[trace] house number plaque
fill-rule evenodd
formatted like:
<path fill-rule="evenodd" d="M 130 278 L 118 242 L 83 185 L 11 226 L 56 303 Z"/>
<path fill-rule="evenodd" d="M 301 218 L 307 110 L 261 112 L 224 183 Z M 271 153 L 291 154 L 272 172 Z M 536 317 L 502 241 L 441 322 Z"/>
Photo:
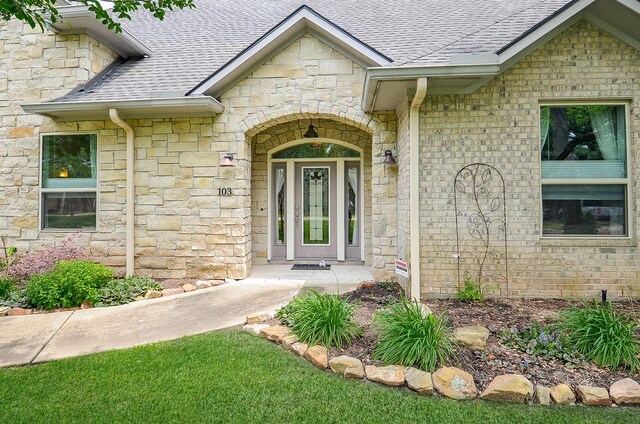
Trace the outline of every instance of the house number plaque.
<path fill-rule="evenodd" d="M 221 196 L 229 196 L 233 195 L 232 188 L 219 188 L 218 191 L 218 195 Z"/>

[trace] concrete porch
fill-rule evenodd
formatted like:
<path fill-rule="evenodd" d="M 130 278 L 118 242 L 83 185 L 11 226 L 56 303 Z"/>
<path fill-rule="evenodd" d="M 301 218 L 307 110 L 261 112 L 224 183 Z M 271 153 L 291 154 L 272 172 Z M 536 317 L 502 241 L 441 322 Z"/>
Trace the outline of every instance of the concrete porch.
<path fill-rule="evenodd" d="M 276 264 L 272 265 L 256 265 L 252 267 L 249 277 L 241 282 L 254 283 L 290 283 L 295 284 L 303 289 L 314 289 L 320 292 L 339 293 L 344 293 L 350 291 L 355 290 L 360 283 L 364 281 L 373 281 L 373 275 L 372 267 L 368 265 L 361 265 L 347 264 L 341 265 L 332 264 L 330 270 L 291 270 L 293 264 Z"/>

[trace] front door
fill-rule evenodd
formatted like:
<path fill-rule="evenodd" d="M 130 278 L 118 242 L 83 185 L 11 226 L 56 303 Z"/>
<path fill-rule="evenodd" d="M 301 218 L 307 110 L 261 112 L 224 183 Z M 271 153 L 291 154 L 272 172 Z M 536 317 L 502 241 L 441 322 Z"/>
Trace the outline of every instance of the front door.
<path fill-rule="evenodd" d="M 337 254 L 336 208 L 337 204 L 336 193 L 336 162 L 304 162 L 295 164 L 295 211 L 294 215 L 295 225 L 295 255 L 299 258 L 336 258 Z"/>
<path fill-rule="evenodd" d="M 269 232 L 267 236 L 269 246 L 267 259 L 303 260 L 362 260 L 364 255 L 363 240 L 363 223 L 364 193 L 362 181 L 362 152 L 327 139 L 318 139 L 313 143 L 295 143 L 270 152 L 270 164 L 268 198 L 268 210 Z"/>

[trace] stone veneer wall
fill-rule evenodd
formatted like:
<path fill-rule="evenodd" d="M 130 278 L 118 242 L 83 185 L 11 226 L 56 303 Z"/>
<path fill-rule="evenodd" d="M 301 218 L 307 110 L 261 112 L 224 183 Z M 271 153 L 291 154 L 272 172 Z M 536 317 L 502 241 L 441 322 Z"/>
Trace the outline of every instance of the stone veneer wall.
<path fill-rule="evenodd" d="M 453 195 L 453 181 L 458 170 L 469 163 L 484 162 L 497 168 L 506 179 L 510 289 L 513 296 L 555 297 L 562 296 L 599 297 L 601 289 L 609 289 L 609 296 L 640 295 L 638 248 L 639 221 L 637 191 L 639 150 L 638 143 L 640 84 L 640 52 L 589 23 L 581 21 L 533 53 L 473 94 L 456 96 L 428 96 L 421 111 L 421 155 L 422 293 L 424 297 L 453 295 L 457 284 L 456 261 L 452 256 L 456 249 L 456 234 Z M 629 159 L 630 185 L 630 240 L 563 240 L 541 239 L 540 159 L 539 134 L 539 102 L 546 100 L 570 101 L 579 99 L 591 100 L 608 99 L 626 99 L 630 110 L 631 148 L 632 155 Z"/>
<path fill-rule="evenodd" d="M 393 279 L 393 260 L 396 255 L 396 176 L 386 171 L 382 164 L 384 149 L 395 149 L 395 113 L 366 114 L 359 107 L 365 71 L 346 57 L 308 34 L 285 48 L 268 62 L 221 96 L 225 111 L 218 116 L 206 118 L 149 119 L 127 120 L 136 132 L 136 250 L 136 274 L 159 278 L 245 278 L 252 262 L 252 219 L 256 219 L 259 232 L 261 223 L 252 214 L 251 172 L 267 165 L 252 158 L 253 143 L 278 125 L 311 118 L 331 121 L 336 130 L 344 126 L 343 136 L 364 146 L 371 168 L 370 245 L 376 280 Z M 42 132 L 82 131 L 98 133 L 99 198 L 97 231 L 81 233 L 81 243 L 90 248 L 91 254 L 109 265 L 123 269 L 125 262 L 125 193 L 126 140 L 124 131 L 109 121 L 59 122 L 24 113 L 18 104 L 45 100 L 61 96 L 109 64 L 115 55 L 85 35 L 59 36 L 37 34 L 11 22 L 2 26 L 0 76 L 7 77 L 8 85 L 0 85 L 0 110 L 3 116 L 0 131 L 1 186 L 5 194 L 0 199 L 0 227 L 22 251 L 50 245 L 69 234 L 39 231 L 38 213 L 39 205 L 39 137 Z M 228 151 L 234 154 L 234 167 L 220 168 L 219 163 Z M 232 188 L 234 196 L 218 196 L 218 188 Z"/>
<path fill-rule="evenodd" d="M 252 173 L 252 141 L 260 139 L 260 134 L 275 126 L 295 121 L 327 120 L 346 125 L 370 134 L 371 142 L 371 244 L 370 242 L 374 276 L 378 280 L 394 279 L 393 263 L 397 253 L 396 238 L 397 225 L 396 216 L 396 176 L 393 171 L 388 172 L 382 164 L 384 149 L 395 149 L 396 124 L 394 112 L 367 114 L 360 107 L 365 70 L 328 45 L 306 33 L 222 95 L 219 100 L 225 107 L 223 114 L 215 119 L 213 132 L 219 134 L 222 142 L 229 142 L 231 150 L 238 158 L 239 168 L 243 168 L 248 176 Z M 249 181 L 246 185 L 246 195 L 239 201 L 247 219 L 246 236 L 250 239 L 251 199 Z M 267 165 L 256 162 L 254 166 L 261 167 Z M 250 241 L 248 251 L 253 251 Z M 257 247 L 257 257 L 262 248 Z"/>
<path fill-rule="evenodd" d="M 118 56 L 110 49 L 86 35 L 55 35 L 49 32 L 43 33 L 18 21 L 0 22 L 0 230 L 0 234 L 8 236 L 11 243 L 21 250 L 36 249 L 49 245 L 65 235 L 52 233 L 43 235 L 38 230 L 40 133 L 64 130 L 64 126 L 60 127 L 47 118 L 26 114 L 19 105 L 23 103 L 38 102 L 64 95 L 81 83 L 85 82 L 110 64 Z M 92 234 L 83 234 L 83 243 L 87 243 Z"/>
<path fill-rule="evenodd" d="M 269 151 L 288 142 L 302 139 L 304 133 L 308 130 L 309 120 L 299 120 L 273 126 L 253 137 L 252 143 L 253 149 L 253 167 L 251 179 L 252 185 L 252 246 L 253 254 L 252 259 L 254 264 L 266 264 L 267 255 L 268 219 L 267 202 L 268 188 L 267 184 L 268 174 L 267 163 Z M 371 156 L 371 135 L 357 128 L 332 120 L 322 119 L 313 121 L 319 137 L 343 141 L 363 149 L 363 172 L 365 184 L 363 192 L 365 193 L 364 222 L 365 264 L 371 265 Z"/>

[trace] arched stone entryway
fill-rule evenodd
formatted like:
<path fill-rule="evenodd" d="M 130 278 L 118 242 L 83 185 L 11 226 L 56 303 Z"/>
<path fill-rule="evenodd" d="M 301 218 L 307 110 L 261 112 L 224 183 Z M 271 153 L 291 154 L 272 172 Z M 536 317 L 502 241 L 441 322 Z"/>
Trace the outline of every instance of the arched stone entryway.
<path fill-rule="evenodd" d="M 308 130 L 309 120 L 297 119 L 292 121 L 274 125 L 251 137 L 252 165 L 251 175 L 252 187 L 251 191 L 252 205 L 252 264 L 265 264 L 269 260 L 285 260 L 287 256 L 280 246 L 274 245 L 273 235 L 274 229 L 274 221 L 268 209 L 270 192 L 269 166 L 276 166 L 270 163 L 269 153 L 282 147 L 313 141 L 312 139 L 304 139 L 304 133 Z M 357 190 L 362 197 L 361 212 L 361 233 L 357 245 L 361 247 L 361 255 L 346 255 L 338 253 L 334 256 L 330 254 L 326 259 L 342 259 L 361 260 L 369 265 L 373 264 L 371 247 L 372 231 L 371 205 L 372 135 L 351 125 L 327 119 L 314 119 L 313 123 L 319 135 L 318 140 L 322 140 L 324 144 L 330 143 L 350 147 L 360 152 L 358 159 L 352 158 L 346 163 L 356 163 L 362 175 Z M 344 165 L 344 159 L 337 159 L 338 164 Z M 298 253 L 294 259 L 301 258 Z M 290 252 L 289 260 L 293 257 Z"/>
<path fill-rule="evenodd" d="M 381 280 L 393 277 L 392 266 L 396 251 L 391 252 L 395 246 L 395 203 L 396 173 L 394 169 L 385 168 L 382 164 L 384 150 L 395 148 L 395 115 L 389 114 L 389 121 L 381 121 L 377 118 L 368 118 L 360 117 L 359 121 L 329 114 L 298 114 L 269 119 L 265 122 L 257 124 L 249 117 L 241 126 L 250 122 L 255 125 L 245 131 L 247 153 L 251 152 L 251 229 L 252 237 L 251 264 L 266 264 L 268 259 L 269 245 L 268 174 L 268 152 L 293 141 L 303 139 L 311 119 L 320 138 L 331 139 L 353 147 L 362 152 L 363 212 L 362 241 L 364 246 L 362 258 L 365 263 L 374 267 L 374 277 Z"/>

